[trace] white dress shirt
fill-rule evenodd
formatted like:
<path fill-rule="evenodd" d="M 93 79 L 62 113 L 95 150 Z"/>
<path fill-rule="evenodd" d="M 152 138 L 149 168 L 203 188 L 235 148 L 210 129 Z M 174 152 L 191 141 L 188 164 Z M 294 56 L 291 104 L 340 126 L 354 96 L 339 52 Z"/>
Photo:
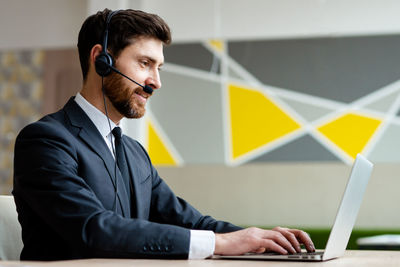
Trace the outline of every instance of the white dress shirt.
<path fill-rule="evenodd" d="M 111 120 L 110 119 L 111 131 L 108 122 L 107 116 L 90 103 L 78 92 L 75 98 L 75 102 L 79 105 L 88 116 L 94 124 L 98 130 L 105 141 L 111 152 L 114 157 L 112 145 L 112 140 L 115 141 L 112 137 L 112 129 L 118 125 Z M 190 238 L 189 259 L 204 259 L 212 256 L 214 252 L 215 246 L 215 235 L 213 231 L 201 230 L 190 230 Z"/>

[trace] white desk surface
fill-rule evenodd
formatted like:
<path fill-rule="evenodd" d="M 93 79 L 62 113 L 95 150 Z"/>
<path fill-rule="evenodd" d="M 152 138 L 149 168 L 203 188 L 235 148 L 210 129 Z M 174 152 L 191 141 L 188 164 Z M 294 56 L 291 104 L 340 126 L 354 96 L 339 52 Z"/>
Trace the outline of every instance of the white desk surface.
<path fill-rule="evenodd" d="M 0 261 L 0 267 L 16 266 L 21 267 L 36 266 L 53 267 L 90 267 L 94 266 L 107 267 L 123 267 L 127 266 L 142 267 L 171 266 L 176 267 L 199 267 L 208 266 L 206 267 L 223 266 L 231 267 L 242 266 L 261 266 L 265 267 L 272 266 L 289 266 L 293 267 L 306 266 L 318 267 L 323 266 L 354 266 L 358 267 L 363 266 L 369 266 L 373 267 L 380 266 L 400 266 L 400 251 L 378 251 L 350 250 L 345 252 L 345 255 L 339 258 L 324 262 L 302 262 L 280 261 L 254 261 L 232 260 L 209 259 L 205 260 L 158 260 L 114 259 L 93 259 L 62 261 L 42 262 L 26 261 Z"/>

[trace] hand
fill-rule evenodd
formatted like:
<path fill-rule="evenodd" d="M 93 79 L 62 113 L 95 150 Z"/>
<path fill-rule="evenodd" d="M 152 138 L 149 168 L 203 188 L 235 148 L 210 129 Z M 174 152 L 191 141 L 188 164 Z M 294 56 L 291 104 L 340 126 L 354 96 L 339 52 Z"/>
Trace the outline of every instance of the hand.
<path fill-rule="evenodd" d="M 304 244 L 308 252 L 314 252 L 315 250 L 314 245 L 308 234 L 300 230 L 277 227 L 271 230 L 265 230 L 254 227 L 249 228 L 234 232 L 222 234 L 216 234 L 215 250 L 213 254 L 220 255 L 238 255 L 250 252 L 261 253 L 268 251 L 276 252 L 282 254 L 301 252 L 300 244 Z"/>

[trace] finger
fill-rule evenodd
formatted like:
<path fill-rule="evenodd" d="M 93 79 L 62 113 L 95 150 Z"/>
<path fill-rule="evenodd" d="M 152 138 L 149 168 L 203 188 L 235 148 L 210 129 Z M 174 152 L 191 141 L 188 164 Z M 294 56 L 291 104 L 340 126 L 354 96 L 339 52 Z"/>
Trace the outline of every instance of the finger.
<path fill-rule="evenodd" d="M 315 252 L 315 247 L 310 237 L 306 232 L 299 230 L 295 229 L 291 229 L 290 232 L 294 234 L 299 242 L 305 245 L 306 250 L 309 252 Z"/>
<path fill-rule="evenodd" d="M 278 231 L 291 243 L 291 245 L 295 248 L 296 252 L 300 253 L 301 251 L 301 247 L 299 242 L 297 238 L 294 233 L 291 232 L 290 229 L 284 228 L 279 228 L 279 227 L 275 230 Z"/>
<path fill-rule="evenodd" d="M 259 254 L 263 253 L 267 250 L 265 249 L 267 248 L 261 247 L 252 252 Z"/>
<path fill-rule="evenodd" d="M 288 251 L 278 244 L 273 241 L 274 240 L 268 239 L 263 239 L 262 241 L 262 245 L 267 251 L 271 251 L 276 252 L 280 254 L 288 254 Z"/>
<path fill-rule="evenodd" d="M 292 244 L 286 239 L 286 237 L 279 232 L 277 231 L 271 231 L 270 235 L 269 239 L 270 238 L 276 243 L 283 247 L 286 250 L 291 253 L 296 253 L 296 251 Z"/>

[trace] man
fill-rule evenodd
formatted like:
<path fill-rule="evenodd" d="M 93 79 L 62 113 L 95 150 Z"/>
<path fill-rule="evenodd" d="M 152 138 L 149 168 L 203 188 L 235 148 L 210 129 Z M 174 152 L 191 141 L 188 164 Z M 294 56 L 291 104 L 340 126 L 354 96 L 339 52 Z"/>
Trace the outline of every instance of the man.
<path fill-rule="evenodd" d="M 206 258 L 215 254 L 230 255 L 256 252 L 273 251 L 284 254 L 300 251 L 300 244 L 304 244 L 308 251 L 314 251 L 313 243 L 304 231 L 276 227 L 273 231 L 254 228 L 245 229 L 202 215 L 185 201 L 177 197 L 158 175 L 147 154 L 138 142 L 115 131 L 122 117 L 139 118 L 144 115 L 146 102 L 153 92 L 161 87 L 159 71 L 164 62 L 163 45 L 171 42 L 170 30 L 165 22 L 155 15 L 133 10 L 123 10 L 112 13 L 107 9 L 87 18 L 79 32 L 78 47 L 84 82 L 81 91 L 66 104 L 61 110 L 25 127 L 18 136 L 15 147 L 14 176 L 14 195 L 22 231 L 24 247 L 20 258 L 24 260 L 54 260 L 96 257 L 143 258 L 186 258 L 193 259 Z"/>

